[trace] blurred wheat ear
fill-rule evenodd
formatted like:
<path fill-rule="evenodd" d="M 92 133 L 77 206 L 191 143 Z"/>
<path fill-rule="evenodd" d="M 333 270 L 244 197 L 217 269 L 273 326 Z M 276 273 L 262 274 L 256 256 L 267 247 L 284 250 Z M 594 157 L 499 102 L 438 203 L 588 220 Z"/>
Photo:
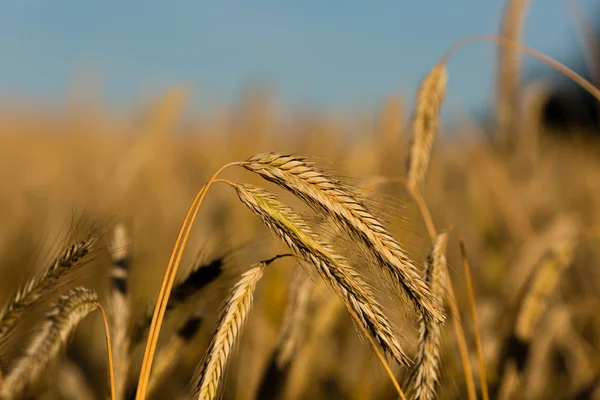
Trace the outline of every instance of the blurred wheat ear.
<path fill-rule="evenodd" d="M 445 96 L 447 81 L 446 65 L 442 62 L 434 67 L 423 80 L 418 91 L 414 114 L 412 118 L 410 148 L 407 162 L 408 168 L 407 176 L 409 188 L 414 189 L 423 184 L 427 173 L 433 145 L 439 129 L 440 109 Z"/>
<path fill-rule="evenodd" d="M 61 348 L 64 347 L 69 337 L 83 319 L 99 306 L 97 294 L 93 290 L 77 287 L 60 296 L 58 301 L 51 305 L 46 315 L 43 325 L 25 350 L 25 354 L 21 357 L 9 371 L 0 389 L 1 397 L 8 400 L 20 397 L 25 389 L 39 378 L 51 361 L 57 357 Z"/>
<path fill-rule="evenodd" d="M 70 274 L 74 272 L 85 264 L 88 255 L 96 242 L 96 238 L 92 237 L 88 239 L 71 245 L 65 248 L 59 256 L 39 275 L 32 278 L 21 288 L 15 294 L 4 307 L 0 313 L 0 343 L 8 335 L 26 311 L 32 306 L 45 296 L 56 290 L 67 281 Z"/>
<path fill-rule="evenodd" d="M 520 138 L 521 109 L 520 102 L 520 53 L 517 48 L 501 46 L 498 49 L 498 67 L 497 72 L 495 108 L 496 124 L 496 140 L 498 145 L 506 151 L 514 150 Z M 530 0 L 507 0 L 501 24 L 500 36 L 510 40 L 515 43 L 520 43 L 526 15 Z"/>

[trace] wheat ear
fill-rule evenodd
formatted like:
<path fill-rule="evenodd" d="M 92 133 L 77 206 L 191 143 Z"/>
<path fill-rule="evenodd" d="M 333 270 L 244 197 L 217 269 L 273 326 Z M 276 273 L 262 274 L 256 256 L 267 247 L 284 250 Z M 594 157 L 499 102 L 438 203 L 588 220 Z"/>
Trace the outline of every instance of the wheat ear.
<path fill-rule="evenodd" d="M 410 188 L 415 188 L 424 183 L 431 155 L 433 145 L 439 129 L 440 110 L 445 96 L 447 80 L 446 63 L 438 63 L 423 80 L 417 94 L 415 109 L 412 119 L 410 131 L 411 131 L 410 148 L 407 161 L 407 175 Z"/>
<path fill-rule="evenodd" d="M 242 203 L 258 216 L 274 235 L 287 245 L 300 260 L 315 268 L 324 281 L 343 301 L 352 317 L 362 330 L 384 353 L 388 353 L 400 364 L 406 366 L 410 364 L 410 360 L 403 352 L 395 336 L 395 332 L 374 295 L 370 286 L 360 276 L 347 260 L 336 252 L 329 244 L 318 239 L 301 217 L 289 207 L 275 199 L 272 194 L 264 190 L 248 185 L 241 185 L 227 182 L 234 187 Z"/>
<path fill-rule="evenodd" d="M 516 389 L 527 365 L 529 349 L 537 326 L 547 307 L 547 302 L 551 294 L 556 288 L 564 271 L 570 264 L 573 256 L 574 246 L 573 242 L 566 242 L 552 251 L 548 252 L 537 267 L 535 273 L 531 278 L 521 298 L 511 334 L 505 340 L 499 362 L 499 387 L 493 388 L 499 392 L 499 398 L 510 398 Z"/>
<path fill-rule="evenodd" d="M 241 166 L 286 189 L 301 199 L 314 209 L 328 216 L 363 245 L 376 259 L 379 265 L 391 275 L 395 287 L 406 294 L 420 312 L 428 314 L 433 318 L 440 321 L 444 319 L 444 312 L 436 305 L 417 269 L 400 245 L 388 232 L 377 218 L 369 211 L 365 205 L 340 182 L 306 162 L 302 157 L 286 154 L 271 152 L 252 156 Z"/>
<path fill-rule="evenodd" d="M 496 103 L 495 112 L 497 123 L 497 142 L 506 149 L 512 149 L 518 137 L 516 132 L 519 128 L 520 95 L 519 90 L 520 68 L 520 53 L 516 48 L 500 46 L 498 50 L 498 64 L 496 88 Z M 501 24 L 500 35 L 516 43 L 520 43 L 529 0 L 508 0 L 505 5 L 504 13 Z"/>
<path fill-rule="evenodd" d="M 435 398 L 436 387 L 439 380 L 440 353 L 442 328 L 441 324 L 427 316 L 420 315 L 419 320 L 419 337 L 417 354 L 415 358 L 415 368 L 412 380 L 415 400 L 431 400 Z M 448 240 L 448 232 L 443 232 L 436 237 L 432 248 L 427 258 L 425 271 L 427 284 L 435 297 L 442 305 L 446 294 L 446 273 L 447 263 L 445 254 Z"/>
<path fill-rule="evenodd" d="M 131 301 L 128 289 L 128 276 L 131 262 L 131 258 L 128 246 L 128 241 L 126 228 L 120 224 L 114 228 L 113 237 L 111 243 L 111 254 L 113 265 L 111 276 L 110 305 L 111 317 L 111 331 L 114 345 L 113 347 L 114 351 L 113 356 L 115 364 L 116 388 L 117 400 L 124 399 L 126 387 L 130 363 L 130 359 L 129 355 L 130 349 L 129 327 L 131 311 Z"/>
<path fill-rule="evenodd" d="M 70 290 L 53 303 L 46 315 L 44 324 L 25 350 L 25 354 L 20 358 L 9 372 L 0 390 L 1 397 L 8 400 L 20 396 L 27 386 L 37 380 L 50 362 L 56 358 L 59 352 L 65 345 L 68 339 L 80 322 L 91 312 L 99 306 L 97 294 L 93 290 L 77 287 Z"/>
<path fill-rule="evenodd" d="M 310 302 L 314 288 L 314 284 L 307 273 L 300 268 L 295 271 L 294 276 L 289 288 L 288 295 L 288 301 L 282 324 L 276 352 L 276 363 L 280 369 L 286 368 L 290 363 L 297 349 L 303 340 L 308 323 Z"/>
<path fill-rule="evenodd" d="M 39 275 L 31 279 L 21 288 L 16 293 L 13 297 L 0 313 L 0 342 L 11 331 L 27 309 L 51 291 L 55 289 L 68 275 L 83 265 L 96 240 L 94 237 L 86 240 L 73 244 L 64 249 L 62 253 Z"/>
<path fill-rule="evenodd" d="M 234 348 L 242 331 L 253 304 L 253 297 L 256 286 L 263 274 L 264 268 L 278 257 L 269 260 L 260 262 L 251 269 L 242 275 L 242 279 L 233 287 L 225 301 L 223 309 L 215 332 L 207 350 L 205 358 L 197 372 L 198 382 L 195 392 L 199 400 L 211 400 L 217 397 L 226 369 Z"/>

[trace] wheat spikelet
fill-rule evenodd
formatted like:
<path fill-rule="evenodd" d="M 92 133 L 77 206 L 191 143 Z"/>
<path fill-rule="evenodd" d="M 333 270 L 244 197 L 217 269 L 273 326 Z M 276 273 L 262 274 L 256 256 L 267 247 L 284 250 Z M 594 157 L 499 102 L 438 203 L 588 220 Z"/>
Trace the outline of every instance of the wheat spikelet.
<path fill-rule="evenodd" d="M 419 317 L 419 337 L 417 354 L 415 358 L 415 371 L 412 380 L 413 380 L 414 400 L 431 400 L 435 398 L 435 391 L 439 378 L 440 353 L 442 328 L 441 324 L 424 315 Z M 437 236 L 432 249 L 428 256 L 426 263 L 426 280 L 432 293 L 441 304 L 446 294 L 446 258 L 445 253 L 448 239 L 448 235 L 445 231 Z"/>
<path fill-rule="evenodd" d="M 203 319 L 200 315 L 191 315 L 180 327 L 169 341 L 165 348 L 160 351 L 154 363 L 147 393 L 147 397 L 152 397 L 152 395 L 159 386 L 173 370 L 181 356 L 185 348 L 196 335 L 201 328 Z"/>
<path fill-rule="evenodd" d="M 241 166 L 290 191 L 316 210 L 332 217 L 334 221 L 361 243 L 376 259 L 379 265 L 390 274 L 395 288 L 405 293 L 419 311 L 430 315 L 437 320 L 444 320 L 443 311 L 437 306 L 413 263 L 398 243 L 388 232 L 377 218 L 370 213 L 364 204 L 338 181 L 329 176 L 324 172 L 307 163 L 302 157 L 279 153 L 263 153 L 250 158 Z"/>
<path fill-rule="evenodd" d="M 254 291 L 257 283 L 263 275 L 263 270 L 273 259 L 260 263 L 242 275 L 242 279 L 233 287 L 224 303 L 223 309 L 215 332 L 207 350 L 205 358 L 197 373 L 198 381 L 195 392 L 199 400 L 211 400 L 217 397 L 222 379 L 233 349 L 243 328 L 252 307 Z"/>
<path fill-rule="evenodd" d="M 439 115 L 442 103 L 445 95 L 447 80 L 447 75 L 445 63 L 440 63 L 434 67 L 424 79 L 418 91 L 414 113 L 411 124 L 411 133 L 410 148 L 407 161 L 408 170 L 407 175 L 409 186 L 415 188 L 424 182 L 427 172 L 433 146 L 439 127 Z"/>
<path fill-rule="evenodd" d="M 515 144 L 520 121 L 519 111 L 520 107 L 519 100 L 520 54 L 516 47 L 509 46 L 500 46 L 498 50 L 498 64 L 496 90 L 496 104 L 495 111 L 497 126 L 497 139 L 500 145 L 507 149 L 511 149 Z M 504 14 L 502 19 L 500 36 L 510 40 L 516 43 L 520 43 L 527 8 L 530 0 L 510 0 L 506 2 Z"/>
<path fill-rule="evenodd" d="M 409 365 L 410 361 L 403 352 L 395 336 L 392 326 L 372 292 L 371 288 L 349 264 L 347 260 L 336 252 L 330 245 L 317 239 L 305 221 L 289 207 L 278 201 L 268 192 L 255 187 L 230 183 L 236 190 L 239 198 L 250 210 L 256 214 L 275 236 L 291 249 L 300 260 L 315 268 L 325 282 L 343 301 L 356 323 L 360 325 L 363 331 L 371 337 L 384 353 L 389 353 L 400 365 Z"/>
<path fill-rule="evenodd" d="M 113 237 L 111 244 L 111 253 L 113 265 L 111 276 L 111 289 L 109 298 L 111 315 L 111 335 L 113 339 L 113 347 L 114 351 L 113 356 L 115 364 L 116 388 L 117 400 L 120 400 L 124 398 L 130 362 L 129 353 L 130 344 L 129 335 L 129 329 L 131 300 L 128 291 L 128 277 L 131 259 L 127 246 L 128 246 L 127 232 L 124 226 L 120 224 L 114 228 Z"/>
<path fill-rule="evenodd" d="M 282 369 L 288 366 L 292 359 L 296 350 L 301 343 L 303 339 L 308 322 L 309 314 L 309 307 L 314 285 L 309 276 L 303 269 L 296 269 L 294 278 L 290 285 L 288 296 L 288 302 L 283 320 L 276 353 L 276 361 L 279 368 Z"/>
<path fill-rule="evenodd" d="M 80 287 L 76 287 L 61 296 L 56 302 L 51 305 L 41 329 L 35 336 L 26 349 L 24 354 L 9 372 L 0 389 L 1 398 L 8 400 L 20 396 L 27 386 L 37 380 L 51 361 L 55 359 L 61 349 L 66 343 L 69 337 L 81 321 L 85 317 L 99 306 L 97 294 L 92 290 Z"/>
<path fill-rule="evenodd" d="M 96 240 L 94 237 L 89 239 L 73 244 L 64 249 L 62 253 L 54 260 L 50 266 L 39 275 L 31 279 L 21 288 L 16 293 L 13 297 L 0 313 L 0 341 L 5 338 L 26 310 L 49 292 L 54 289 L 65 279 L 67 275 L 83 265 L 86 258 Z"/>

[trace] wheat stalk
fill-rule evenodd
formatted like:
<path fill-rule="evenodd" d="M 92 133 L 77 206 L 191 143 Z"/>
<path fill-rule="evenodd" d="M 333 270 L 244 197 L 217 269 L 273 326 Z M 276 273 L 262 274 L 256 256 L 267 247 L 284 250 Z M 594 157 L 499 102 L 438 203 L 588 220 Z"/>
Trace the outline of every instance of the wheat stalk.
<path fill-rule="evenodd" d="M 340 226 L 363 244 L 370 253 L 374 255 L 379 265 L 389 273 L 396 288 L 404 292 L 418 310 L 441 322 L 445 316 L 432 298 L 416 267 L 398 243 L 388 232 L 380 222 L 355 195 L 345 188 L 341 182 L 335 180 L 322 171 L 309 164 L 301 157 L 286 154 L 270 152 L 253 156 L 240 165 L 291 192 L 318 211 L 330 216 Z"/>
<path fill-rule="evenodd" d="M 415 358 L 415 371 L 412 379 L 415 400 L 431 400 L 435 398 L 436 387 L 439 380 L 439 372 L 442 325 L 423 314 L 419 318 L 419 334 L 417 354 Z M 433 295 L 442 304 L 446 294 L 446 272 L 447 264 L 445 255 L 449 233 L 443 232 L 436 237 L 432 248 L 427 258 L 425 272 L 425 279 Z"/>
<path fill-rule="evenodd" d="M 11 331 L 27 309 L 51 291 L 61 284 L 68 275 L 83 265 L 96 240 L 94 237 L 71 245 L 64 249 L 62 253 L 39 275 L 32 278 L 21 288 L 15 294 L 12 299 L 8 302 L 0 313 L 0 342 Z"/>
<path fill-rule="evenodd" d="M 56 302 L 51 305 L 41 329 L 35 336 L 26 349 L 24 354 L 9 372 L 0 389 L 1 398 L 9 400 L 20 396 L 27 386 L 37 380 L 50 362 L 56 358 L 59 352 L 65 345 L 69 337 L 81 321 L 85 317 L 99 306 L 97 294 L 92 290 L 80 287 L 76 287 L 61 296 Z"/>

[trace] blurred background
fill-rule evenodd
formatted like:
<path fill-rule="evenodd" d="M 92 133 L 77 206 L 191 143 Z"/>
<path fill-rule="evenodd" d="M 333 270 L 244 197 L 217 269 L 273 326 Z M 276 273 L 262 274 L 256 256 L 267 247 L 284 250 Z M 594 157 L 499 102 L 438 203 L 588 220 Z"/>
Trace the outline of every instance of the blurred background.
<path fill-rule="evenodd" d="M 1 299 L 8 299 L 19 284 L 44 265 L 68 238 L 93 227 L 109 236 L 115 222 L 127 227 L 132 255 L 131 282 L 137 318 L 155 298 L 178 228 L 196 191 L 224 163 L 271 150 L 296 152 L 310 157 L 329 170 L 365 185 L 385 213 L 390 229 L 421 266 L 430 244 L 418 209 L 398 184 L 376 186 L 373 181 L 404 176 L 414 98 L 422 79 L 456 40 L 475 34 L 505 34 L 564 63 L 597 85 L 600 81 L 599 6 L 593 0 L 383 2 L 333 1 L 328 2 L 156 1 L 105 2 L 5 0 L 0 3 L 0 221 Z M 600 222 L 600 110 L 598 102 L 563 76 L 530 57 L 518 55 L 512 73 L 512 120 L 507 128 L 502 119 L 502 51 L 490 43 L 472 43 L 459 50 L 448 62 L 449 79 L 441 126 L 424 194 L 438 229 L 456 225 L 463 234 L 471 262 L 490 387 L 500 380 L 504 320 L 520 306 L 516 299 L 532 270 L 567 239 L 576 248 L 540 324 L 540 340 L 534 340 L 521 394 L 529 398 L 592 398 L 600 371 L 600 319 L 596 315 L 600 285 L 598 238 Z M 183 393 L 210 337 L 220 300 L 249 264 L 284 251 L 226 187 L 215 187 L 204 205 L 186 255 L 187 271 L 197 266 L 199 252 L 205 260 L 231 253 L 225 276 L 193 302 L 205 312 L 206 322 L 190 351 L 156 393 L 156 399 Z M 302 360 L 295 363 L 282 398 L 394 398 L 387 379 L 366 346 L 358 346 L 350 320 L 343 315 L 316 333 Z M 256 306 L 228 376 L 223 398 L 253 399 L 277 341 L 293 262 L 282 261 L 283 267 L 270 269 L 258 289 Z M 104 344 L 100 319 L 83 323 L 67 354 L 99 399 L 106 389 Z M 451 329 L 447 327 L 440 398 L 464 398 L 465 384 Z M 475 370 L 478 374 L 461 263 L 455 240 L 450 242 L 448 256 Z M 80 279 L 101 290 L 111 268 L 109 253 L 103 249 Z M 31 390 L 33 397 L 66 398 L 53 387 L 51 373 L 47 382 Z M 525 4 L 516 32 L 506 28 L 507 14 L 518 3 Z M 9 365 L 22 347 L 5 343 L 0 350 L 3 365 Z M 226 175 L 231 179 L 265 185 L 249 173 L 233 170 Z M 406 327 L 406 343 L 414 348 L 415 328 Z M 415 320 L 407 311 L 394 310 L 399 321 Z M 27 340 L 27 329 L 23 328 L 15 343 Z M 163 333 L 167 341 L 177 322 Z M 138 373 L 134 362 L 130 380 Z"/>

